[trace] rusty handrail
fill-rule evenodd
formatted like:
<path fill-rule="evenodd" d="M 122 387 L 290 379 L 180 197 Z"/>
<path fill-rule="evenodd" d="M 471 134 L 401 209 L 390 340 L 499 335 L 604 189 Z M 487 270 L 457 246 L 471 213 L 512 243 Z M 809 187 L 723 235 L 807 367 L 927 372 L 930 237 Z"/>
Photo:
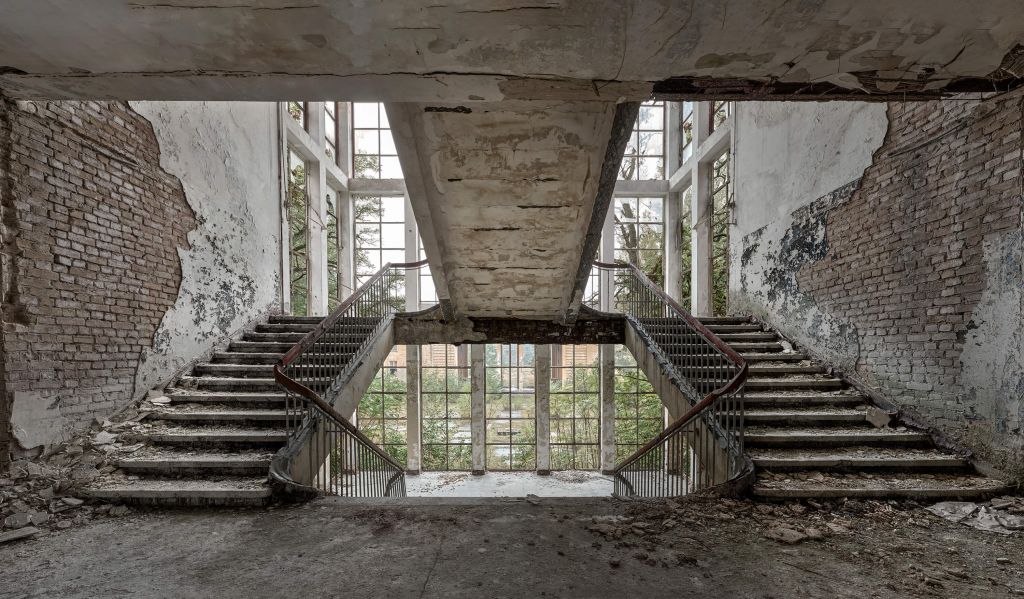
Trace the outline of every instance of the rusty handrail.
<path fill-rule="evenodd" d="M 687 434 L 694 435 L 694 420 L 719 408 L 719 404 L 726 398 L 726 414 L 736 417 L 734 404 L 740 406 L 737 421 L 739 438 L 735 450 L 742 454 L 742 387 L 746 380 L 749 371 L 747 363 L 740 355 L 694 317 L 647 277 L 636 265 L 629 263 L 616 263 L 594 262 L 596 267 L 608 270 L 626 270 L 650 293 L 667 307 L 670 314 L 677 318 L 718 352 L 731 366 L 734 374 L 720 386 L 710 391 L 662 431 L 615 466 L 613 473 L 634 495 L 633 483 L 624 476 L 624 471 L 643 461 L 651 462 L 653 453 L 660 447 L 662 452 L 652 460 L 656 462 L 665 458 L 666 449 L 680 443 L 679 438 Z M 709 422 L 715 435 L 724 438 L 729 446 L 734 431 L 724 430 L 716 422 Z M 627 316 L 643 330 L 642 315 L 630 314 L 627 308 Z M 647 485 L 649 491 L 652 487 L 657 492 L 656 485 Z M 738 395 L 738 405 L 731 400 Z M 709 364 L 706 368 L 715 368 Z"/>

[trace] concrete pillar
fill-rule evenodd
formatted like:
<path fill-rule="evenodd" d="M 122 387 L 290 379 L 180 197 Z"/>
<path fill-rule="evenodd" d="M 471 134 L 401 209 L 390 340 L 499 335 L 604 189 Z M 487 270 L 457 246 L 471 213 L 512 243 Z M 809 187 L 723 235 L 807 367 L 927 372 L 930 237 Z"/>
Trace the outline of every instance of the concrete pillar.
<path fill-rule="evenodd" d="M 419 386 L 420 378 L 420 345 L 406 345 L 406 368 L 407 392 L 406 396 L 407 408 L 407 471 L 411 474 L 419 474 L 421 470 L 421 412 Z"/>
<path fill-rule="evenodd" d="M 665 257 L 664 261 L 665 269 L 665 290 L 669 296 L 678 302 L 681 302 L 681 283 L 683 274 L 681 270 L 681 259 L 682 255 L 681 238 L 679 231 L 680 223 L 684 208 L 681 204 L 683 195 L 679 193 L 668 193 L 665 199 Z M 686 210 L 691 209 L 687 205 Z"/>
<path fill-rule="evenodd" d="M 473 344 L 471 348 L 471 412 L 472 468 L 473 474 L 482 475 L 486 471 L 485 449 L 486 434 L 485 423 L 486 408 L 485 399 L 485 346 L 481 344 Z"/>
<path fill-rule="evenodd" d="M 307 161 L 307 189 L 309 205 L 309 241 L 307 249 L 309 260 L 308 287 L 308 306 L 307 311 L 309 315 L 326 315 L 328 306 L 327 232 L 327 209 L 326 194 L 328 190 L 326 179 L 326 168 L 318 161 Z M 307 130 L 313 140 L 322 146 L 324 142 L 325 126 L 323 102 L 308 102 L 307 107 Z"/>
<path fill-rule="evenodd" d="M 409 196 L 407 192 L 404 197 L 406 219 L 405 220 L 405 262 L 415 262 L 418 257 L 418 245 L 416 225 Z M 420 309 L 419 300 L 419 270 L 406 270 L 405 277 L 406 311 L 416 311 Z"/>
<path fill-rule="evenodd" d="M 711 177 L 712 163 L 697 161 L 691 180 L 691 213 L 690 220 L 692 228 L 691 245 L 691 313 L 697 316 L 712 316 L 712 276 Z M 698 148 L 710 136 L 710 102 L 697 102 L 694 106 L 694 147 Z"/>
<path fill-rule="evenodd" d="M 535 376 L 536 442 L 536 466 L 538 474 L 550 474 L 551 469 L 550 450 L 550 390 L 551 368 L 551 345 L 538 343 L 535 347 Z"/>
<path fill-rule="evenodd" d="M 281 271 L 284 275 L 280 277 L 281 285 L 282 311 L 286 314 L 291 314 L 290 287 L 290 262 L 289 227 L 287 211 L 284 200 L 288 195 L 290 150 L 288 146 L 285 125 L 285 119 L 291 118 L 287 113 L 287 102 L 279 102 L 277 124 L 278 130 L 279 201 L 280 231 L 281 235 L 280 242 Z"/>
<path fill-rule="evenodd" d="M 616 461 L 615 432 L 614 375 L 614 356 L 615 346 L 611 344 L 601 344 L 600 349 L 600 395 L 601 399 L 600 442 L 600 465 L 602 473 L 609 474 L 613 471 Z"/>

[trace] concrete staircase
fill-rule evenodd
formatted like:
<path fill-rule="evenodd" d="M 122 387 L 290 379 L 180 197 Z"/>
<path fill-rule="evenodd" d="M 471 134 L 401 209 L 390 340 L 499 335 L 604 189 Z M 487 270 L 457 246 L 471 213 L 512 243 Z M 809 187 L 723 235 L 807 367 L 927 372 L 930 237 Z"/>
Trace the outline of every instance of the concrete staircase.
<path fill-rule="evenodd" d="M 319 317 L 274 316 L 231 343 L 225 351 L 214 353 L 209 363 L 196 364 L 190 375 L 183 376 L 165 392 L 171 403 L 142 406 L 153 409 L 140 423 L 119 433 L 119 447 L 113 455 L 119 470 L 112 475 L 96 481 L 85 492 L 92 497 L 116 502 L 181 505 L 263 505 L 271 500 L 271 489 L 267 481 L 271 458 L 286 442 L 284 401 L 286 397 L 273 380 L 273 366 L 289 348 L 320 321 Z"/>
<path fill-rule="evenodd" d="M 887 415 L 872 407 L 867 397 L 828 372 L 820 363 L 790 346 L 779 334 L 744 316 L 699 319 L 745 358 L 749 365 L 745 399 L 746 446 L 757 472 L 753 495 L 768 499 L 836 498 L 979 499 L 1004 491 L 1006 483 L 979 475 L 965 458 L 939 449 L 928 434 L 893 423 L 885 424 Z M 867 419 L 871 410 L 876 421 L 881 417 L 882 426 L 876 426 Z"/>

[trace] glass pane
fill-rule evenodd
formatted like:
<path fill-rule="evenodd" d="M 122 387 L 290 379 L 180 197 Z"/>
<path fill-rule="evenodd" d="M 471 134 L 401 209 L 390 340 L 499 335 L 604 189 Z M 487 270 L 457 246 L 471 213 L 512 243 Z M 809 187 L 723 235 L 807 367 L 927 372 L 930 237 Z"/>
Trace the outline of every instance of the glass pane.
<path fill-rule="evenodd" d="M 504 416 L 508 417 L 509 403 L 509 399 L 507 395 L 501 394 L 488 394 L 486 397 L 486 414 L 487 418 L 496 418 Z"/>
<path fill-rule="evenodd" d="M 403 197 L 386 197 L 381 199 L 382 208 L 381 221 L 395 223 L 405 223 L 405 201 Z"/>
<path fill-rule="evenodd" d="M 383 179 L 398 179 L 403 177 L 399 160 L 397 156 L 382 156 L 380 160 L 380 177 Z"/>
<path fill-rule="evenodd" d="M 388 418 L 405 418 L 407 405 L 406 396 L 403 394 L 389 393 L 384 395 L 384 416 Z"/>
<path fill-rule="evenodd" d="M 386 250 L 381 252 L 382 256 L 381 261 L 385 263 L 397 264 L 406 262 L 404 250 Z"/>
<path fill-rule="evenodd" d="M 383 155 L 398 155 L 391 132 L 387 130 L 382 130 L 380 133 L 380 153 Z"/>
<path fill-rule="evenodd" d="M 509 421 L 504 419 L 499 419 L 495 420 L 488 420 L 486 424 L 486 443 L 510 443 L 510 439 L 512 438 L 511 425 Z"/>
<path fill-rule="evenodd" d="M 380 247 L 390 249 L 404 249 L 405 243 L 405 226 L 402 224 L 384 224 L 380 226 L 381 235 L 380 240 Z"/>
<path fill-rule="evenodd" d="M 356 245 L 360 248 L 365 248 L 380 247 L 381 237 L 381 232 L 380 225 L 368 224 L 356 224 Z"/>
<path fill-rule="evenodd" d="M 467 419 L 459 419 L 448 421 L 448 435 L 449 443 L 458 443 L 467 444 L 471 443 L 472 437 L 471 424 L 471 420 Z"/>
<path fill-rule="evenodd" d="M 641 156 L 662 156 L 664 153 L 664 139 L 662 133 L 644 132 L 639 133 L 639 141 L 640 145 L 639 152 Z"/>
<path fill-rule="evenodd" d="M 448 399 L 448 417 L 453 418 L 471 418 L 471 395 L 467 394 L 449 394 Z"/>
<path fill-rule="evenodd" d="M 379 147 L 378 134 L 377 130 L 357 130 L 354 132 L 355 148 L 355 154 L 363 154 L 374 155 L 379 153 Z"/>
<path fill-rule="evenodd" d="M 511 463 L 510 459 L 511 453 L 510 447 L 506 445 L 492 445 L 487 447 L 486 458 L 486 467 L 491 470 L 509 470 Z"/>
<path fill-rule="evenodd" d="M 639 120 L 640 129 L 649 129 L 662 130 L 664 127 L 664 109 L 661 105 L 653 106 L 647 106 L 645 105 L 640 107 Z"/>
<path fill-rule="evenodd" d="M 444 369 L 440 368 L 423 367 L 421 371 L 421 391 L 426 392 L 441 392 L 445 391 L 445 386 Z"/>
<path fill-rule="evenodd" d="M 637 180 L 655 180 L 664 178 L 663 158 L 650 158 L 644 157 L 639 159 Z"/>
<path fill-rule="evenodd" d="M 444 394 L 426 393 L 421 394 L 423 416 L 433 418 L 442 418 L 446 416 L 446 399 Z"/>
<path fill-rule="evenodd" d="M 617 197 L 615 200 L 615 216 L 618 221 L 635 221 L 638 213 L 638 199 L 629 197 Z"/>
<path fill-rule="evenodd" d="M 369 103 L 355 102 L 353 105 L 353 126 L 356 128 L 375 128 L 379 126 L 378 111 L 378 103 Z"/>
<path fill-rule="evenodd" d="M 663 215 L 663 199 L 659 197 L 648 197 L 639 199 L 639 220 L 649 222 L 661 222 L 664 220 Z"/>
<path fill-rule="evenodd" d="M 572 395 L 560 394 L 552 394 L 550 398 L 550 412 L 552 419 L 557 418 L 571 418 L 573 414 L 573 399 Z"/>
<path fill-rule="evenodd" d="M 599 443 L 599 421 L 596 419 L 591 419 L 577 419 L 575 429 L 575 442 L 583 444 L 595 444 Z"/>

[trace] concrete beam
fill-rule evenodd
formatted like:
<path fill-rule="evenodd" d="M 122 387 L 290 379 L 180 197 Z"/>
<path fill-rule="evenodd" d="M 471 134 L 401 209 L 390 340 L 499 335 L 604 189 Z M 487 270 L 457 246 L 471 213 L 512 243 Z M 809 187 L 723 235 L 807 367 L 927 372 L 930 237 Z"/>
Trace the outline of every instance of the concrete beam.
<path fill-rule="evenodd" d="M 454 101 L 557 100 L 642 100 L 654 93 L 669 98 L 817 99 L 913 98 L 949 91 L 996 91 L 1021 75 L 1011 54 L 1024 37 L 1019 1 L 908 0 L 896 3 L 819 0 L 813 3 L 748 0 L 739 11 L 726 0 L 575 0 L 486 3 L 425 3 L 406 0 L 372 3 L 248 1 L 244 4 L 212 1 L 120 0 L 69 2 L 62 0 L 5 0 L 0 21 L 0 85 L 15 98 L 61 99 Z"/>
<path fill-rule="evenodd" d="M 585 313 L 571 325 L 562 325 L 551 321 L 535 320 L 468 317 L 445 322 L 437 309 L 425 314 L 413 315 L 398 315 L 394 321 L 396 344 L 528 343 L 537 344 L 581 344 L 622 343 L 624 338 L 625 320 L 617 315 L 606 316 L 593 313 Z"/>

